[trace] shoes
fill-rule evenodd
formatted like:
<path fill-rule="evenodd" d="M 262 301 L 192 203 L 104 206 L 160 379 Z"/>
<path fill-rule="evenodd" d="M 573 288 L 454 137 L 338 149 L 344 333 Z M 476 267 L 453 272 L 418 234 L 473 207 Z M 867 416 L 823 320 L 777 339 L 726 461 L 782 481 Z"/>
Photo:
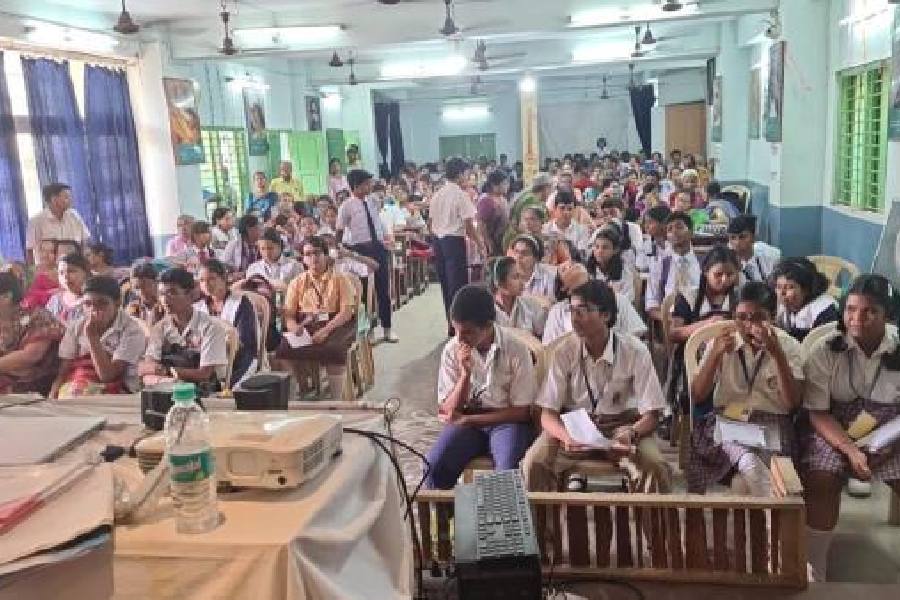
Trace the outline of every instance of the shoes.
<path fill-rule="evenodd" d="M 382 342 L 389 343 L 399 343 L 399 339 L 395 334 L 391 333 L 386 333 L 381 339 Z"/>
<path fill-rule="evenodd" d="M 584 492 L 587 488 L 587 479 L 583 474 L 577 473 L 573 473 L 568 478 L 566 488 L 568 492 Z"/>
<path fill-rule="evenodd" d="M 850 478 L 847 484 L 847 491 L 850 496 L 857 498 L 865 498 L 871 496 L 872 490 L 871 482 L 859 480 L 854 478 Z"/>

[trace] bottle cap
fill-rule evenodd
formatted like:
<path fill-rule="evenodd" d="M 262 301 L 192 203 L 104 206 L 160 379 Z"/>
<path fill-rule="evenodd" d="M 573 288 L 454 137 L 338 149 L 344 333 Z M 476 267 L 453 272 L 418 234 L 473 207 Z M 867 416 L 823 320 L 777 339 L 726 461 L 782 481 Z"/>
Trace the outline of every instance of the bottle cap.
<path fill-rule="evenodd" d="M 172 401 L 176 403 L 190 403 L 194 401 L 196 396 L 195 390 L 195 386 L 193 383 L 183 382 L 178 382 L 173 385 Z"/>

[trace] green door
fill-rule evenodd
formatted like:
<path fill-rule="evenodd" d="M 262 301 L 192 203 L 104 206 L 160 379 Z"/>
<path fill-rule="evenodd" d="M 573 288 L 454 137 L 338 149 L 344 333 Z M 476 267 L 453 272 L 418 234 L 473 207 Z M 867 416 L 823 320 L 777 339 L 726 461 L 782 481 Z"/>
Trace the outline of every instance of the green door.
<path fill-rule="evenodd" d="M 320 132 L 291 132 L 289 141 L 290 157 L 297 171 L 299 177 L 303 185 L 304 193 L 319 195 L 327 192 L 327 169 L 325 136 Z"/>

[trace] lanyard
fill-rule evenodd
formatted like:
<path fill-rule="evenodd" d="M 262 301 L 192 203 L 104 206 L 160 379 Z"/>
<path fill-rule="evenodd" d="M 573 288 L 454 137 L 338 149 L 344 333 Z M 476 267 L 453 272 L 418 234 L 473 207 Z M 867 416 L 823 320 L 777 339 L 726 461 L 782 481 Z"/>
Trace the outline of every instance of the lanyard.
<path fill-rule="evenodd" d="M 318 299 L 318 307 L 320 310 L 326 308 L 324 305 L 324 299 L 323 292 L 319 288 L 314 281 L 311 276 L 309 279 L 309 284 L 312 289 L 316 295 Z"/>
<path fill-rule="evenodd" d="M 868 386 L 868 394 L 864 396 L 861 395 L 854 384 L 854 370 L 853 351 L 851 350 L 847 353 L 848 361 L 848 381 L 850 389 L 855 395 L 857 399 L 871 400 L 871 397 L 877 384 L 883 369 L 883 362 L 879 361 L 875 376 L 870 386 Z M 865 373 L 863 370 L 863 377 L 865 377 Z"/>
<path fill-rule="evenodd" d="M 497 355 L 500 351 L 500 346 L 499 333 L 495 328 L 495 347 L 493 352 L 490 356 L 489 364 L 485 364 L 485 379 L 483 384 L 473 389 L 469 403 L 470 406 L 477 409 L 481 407 L 481 400 L 484 395 L 489 392 L 492 383 L 498 357 Z M 474 352 L 479 352 L 476 348 Z"/>
<path fill-rule="evenodd" d="M 599 400 L 595 394 L 588 377 L 586 366 L 586 359 L 584 350 L 585 346 L 582 344 L 581 351 L 580 361 L 582 377 L 588 393 L 592 408 L 592 415 L 596 410 Z M 603 394 L 605 398 L 608 385 L 616 365 L 618 356 L 617 351 L 617 337 L 613 332 L 612 337 L 613 363 L 610 370 L 610 375 L 604 384 Z M 614 398 L 613 402 L 616 403 L 619 398 Z"/>
<path fill-rule="evenodd" d="M 737 351 L 747 389 L 748 396 L 752 395 L 754 384 L 759 374 L 766 355 L 762 354 L 757 361 L 752 374 L 749 372 L 743 347 Z"/>

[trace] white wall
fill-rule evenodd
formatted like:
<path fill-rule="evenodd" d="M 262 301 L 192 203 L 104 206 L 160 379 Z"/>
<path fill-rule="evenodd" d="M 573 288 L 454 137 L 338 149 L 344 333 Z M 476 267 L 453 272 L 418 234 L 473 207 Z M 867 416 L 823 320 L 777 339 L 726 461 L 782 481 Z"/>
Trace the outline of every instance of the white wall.
<path fill-rule="evenodd" d="M 421 100 L 411 99 L 400 102 L 400 118 L 406 159 L 420 164 L 439 160 L 439 137 L 444 136 L 481 134 L 495 134 L 497 155 L 504 153 L 509 156 L 511 163 L 521 159 L 522 152 L 521 129 L 519 110 L 519 100 L 516 94 L 495 96 L 478 99 L 477 103 L 490 105 L 489 117 L 481 119 L 448 121 L 442 118 L 442 109 L 447 103 L 440 100 Z"/>
<path fill-rule="evenodd" d="M 360 150 L 363 167 L 374 174 L 378 174 L 378 160 L 375 139 L 374 117 L 371 85 L 362 84 L 354 86 L 338 86 L 338 93 L 342 101 L 332 107 L 322 103 L 323 128 L 336 128 L 359 131 L 360 136 Z M 406 138 L 404 134 L 404 148 L 406 148 Z"/>
<path fill-rule="evenodd" d="M 569 100 L 556 98 L 541 98 L 538 111 L 540 135 L 540 156 L 557 158 L 569 153 L 581 152 L 587 155 L 596 150 L 596 141 L 598 137 L 606 137 L 609 149 L 639 151 L 641 147 L 631 110 L 630 101 L 627 96 L 610 98 L 606 100 L 594 99 Z"/>

